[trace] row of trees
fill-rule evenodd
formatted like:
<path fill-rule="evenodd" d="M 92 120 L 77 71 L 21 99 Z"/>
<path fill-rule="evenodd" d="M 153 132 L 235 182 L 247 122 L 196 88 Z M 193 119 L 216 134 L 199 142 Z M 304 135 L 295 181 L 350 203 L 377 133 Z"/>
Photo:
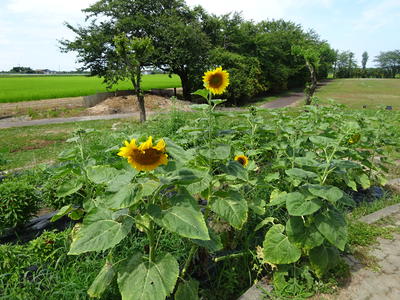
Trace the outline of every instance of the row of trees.
<path fill-rule="evenodd" d="M 90 70 L 91 74 L 103 77 L 110 86 L 122 79 L 129 78 L 140 95 L 140 69 L 146 66 L 152 66 L 177 75 L 181 78 L 184 98 L 190 100 L 192 91 L 202 87 L 201 77 L 203 72 L 215 66 L 221 66 L 229 71 L 231 84 L 228 89 L 226 97 L 235 104 L 268 90 L 282 90 L 310 82 L 311 90 L 318 79 L 326 77 L 335 59 L 335 51 L 313 31 L 306 32 L 297 24 L 283 20 L 265 21 L 257 23 L 245 20 L 237 13 L 219 16 L 210 14 L 199 6 L 191 8 L 182 0 L 101 0 L 84 10 L 88 23 L 83 26 L 65 25 L 76 34 L 75 40 L 61 40 L 62 51 L 75 51 L 78 55 L 78 62 L 83 64 L 82 69 Z"/>
<path fill-rule="evenodd" d="M 365 68 L 369 58 L 367 51 L 362 54 L 361 67 L 357 65 L 354 53 L 350 51 L 336 52 L 336 60 L 333 69 L 334 78 L 395 78 L 397 74 L 400 74 L 400 50 L 382 52 L 377 56 L 375 57 L 374 61 L 377 66 L 376 68 Z"/>

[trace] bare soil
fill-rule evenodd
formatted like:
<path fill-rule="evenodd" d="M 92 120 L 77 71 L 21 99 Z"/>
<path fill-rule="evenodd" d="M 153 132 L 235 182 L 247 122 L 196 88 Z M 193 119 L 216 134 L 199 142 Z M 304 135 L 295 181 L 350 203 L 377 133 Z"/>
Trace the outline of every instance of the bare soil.
<path fill-rule="evenodd" d="M 103 115 L 139 112 L 137 97 L 133 95 L 131 96 L 121 96 L 109 98 L 93 107 L 85 109 L 84 106 L 83 97 L 78 97 L 30 101 L 14 103 L 0 103 L 0 118 L 11 117 L 25 121 L 35 119 L 58 117 L 67 117 L 84 116 Z M 172 101 L 168 96 L 147 94 L 145 96 L 145 106 L 147 111 L 168 111 L 174 106 L 180 110 L 188 111 L 190 102 L 179 100 Z"/>
<path fill-rule="evenodd" d="M 60 142 L 59 140 L 42 140 L 38 139 L 36 140 L 32 140 L 29 145 L 26 145 L 20 148 L 18 148 L 10 150 L 11 153 L 19 152 L 23 151 L 39 149 L 44 148 L 50 145 Z"/>
<path fill-rule="evenodd" d="M 126 96 L 112 97 L 104 101 L 93 107 L 86 109 L 81 115 L 102 115 L 113 114 L 139 112 L 137 97 L 132 95 L 133 96 Z M 190 102 L 178 100 L 173 101 L 168 98 L 156 95 L 146 94 L 145 97 L 145 107 L 147 111 L 167 111 L 173 108 L 174 104 L 177 109 L 181 110 L 188 111 Z"/>
<path fill-rule="evenodd" d="M 12 103 L 0 103 L 0 116 L 13 115 L 19 115 L 28 113 L 29 111 L 44 110 L 48 110 L 60 108 L 79 108 L 84 106 L 83 101 L 83 97 L 71 97 L 69 98 L 65 98 L 51 99 L 32 101 L 28 101 Z"/>

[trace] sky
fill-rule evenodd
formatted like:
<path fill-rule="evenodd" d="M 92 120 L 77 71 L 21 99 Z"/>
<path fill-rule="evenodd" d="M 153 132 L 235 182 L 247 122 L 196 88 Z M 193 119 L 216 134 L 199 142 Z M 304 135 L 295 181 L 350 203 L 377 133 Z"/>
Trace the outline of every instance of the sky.
<path fill-rule="evenodd" d="M 208 12 L 216 14 L 224 14 L 236 11 L 241 13 L 245 19 L 257 22 L 263 20 L 280 19 L 289 20 L 302 25 L 304 29 L 313 29 L 335 49 L 353 51 L 360 64 L 362 52 L 367 51 L 370 56 L 368 66 L 374 66 L 373 58 L 382 51 L 400 49 L 400 38 L 398 21 L 400 17 L 400 0 L 244 0 L 185 0 L 189 6 L 202 5 Z M 0 0 L 0 70 L 8 71 L 15 66 L 26 66 L 34 69 L 73 70 L 80 66 L 76 62 L 76 55 L 72 53 L 60 53 L 58 41 L 62 39 L 73 39 L 73 33 L 64 26 L 65 22 L 75 25 L 84 23 L 84 14 L 80 11 L 97 1 L 93 0 Z"/>

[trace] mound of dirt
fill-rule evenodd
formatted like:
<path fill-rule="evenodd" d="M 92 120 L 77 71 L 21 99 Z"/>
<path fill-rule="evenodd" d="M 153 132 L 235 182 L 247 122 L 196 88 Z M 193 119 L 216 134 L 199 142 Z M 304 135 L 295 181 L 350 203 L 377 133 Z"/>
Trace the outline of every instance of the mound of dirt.
<path fill-rule="evenodd" d="M 100 115 L 122 113 L 126 113 L 139 112 L 137 97 L 133 95 L 131 96 L 123 96 L 113 97 L 109 98 L 95 106 L 87 109 L 85 111 L 83 114 L 88 115 Z M 172 101 L 168 98 L 156 95 L 146 94 L 145 97 L 145 107 L 147 111 L 168 111 L 173 108 L 174 104 L 177 109 L 187 111 L 189 110 L 189 102 L 178 100 Z"/>

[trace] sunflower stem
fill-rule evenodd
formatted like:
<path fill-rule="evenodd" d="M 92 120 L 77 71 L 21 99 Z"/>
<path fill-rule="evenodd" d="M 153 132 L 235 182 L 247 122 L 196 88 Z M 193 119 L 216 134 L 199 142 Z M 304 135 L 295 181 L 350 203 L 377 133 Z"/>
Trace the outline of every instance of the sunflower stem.
<path fill-rule="evenodd" d="M 189 253 L 189 255 L 182 270 L 181 277 L 182 278 L 184 278 L 187 271 L 189 267 L 191 262 L 193 259 L 193 257 L 197 251 L 198 247 L 197 245 L 193 245 Z"/>
<path fill-rule="evenodd" d="M 154 261 L 154 239 L 153 228 L 153 224 L 154 223 L 150 222 L 149 229 L 147 232 L 148 237 L 149 241 L 149 261 L 152 262 Z"/>

